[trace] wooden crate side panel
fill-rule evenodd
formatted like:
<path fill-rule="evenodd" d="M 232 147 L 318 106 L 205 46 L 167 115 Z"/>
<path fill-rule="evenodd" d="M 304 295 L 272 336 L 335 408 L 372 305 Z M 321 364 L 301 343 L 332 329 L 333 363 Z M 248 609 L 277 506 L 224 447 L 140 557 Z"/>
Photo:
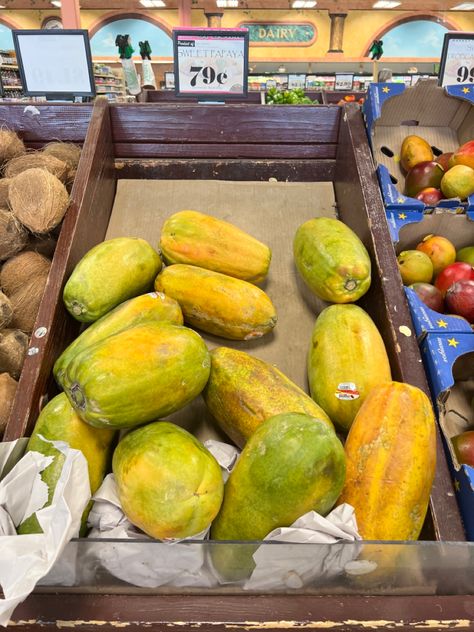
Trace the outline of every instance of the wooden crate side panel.
<path fill-rule="evenodd" d="M 80 162 L 71 194 L 71 203 L 63 222 L 44 295 L 38 313 L 28 353 L 25 360 L 9 422 L 5 431 L 4 440 L 10 440 L 29 435 L 33 428 L 52 379 L 51 372 L 55 360 L 68 343 L 77 335 L 79 327 L 66 312 L 62 300 L 62 291 L 65 281 L 75 265 L 84 254 L 104 237 L 115 193 L 115 183 L 110 121 L 107 103 L 99 101 L 95 106 L 85 140 Z M 40 327 L 46 329 L 46 334 L 38 338 L 35 332 Z"/>

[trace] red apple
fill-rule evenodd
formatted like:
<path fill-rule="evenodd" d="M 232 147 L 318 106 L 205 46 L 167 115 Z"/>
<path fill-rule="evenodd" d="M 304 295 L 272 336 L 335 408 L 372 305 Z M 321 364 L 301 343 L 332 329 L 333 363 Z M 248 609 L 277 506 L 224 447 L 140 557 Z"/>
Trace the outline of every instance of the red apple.
<path fill-rule="evenodd" d="M 474 430 L 470 430 L 462 433 L 462 434 L 455 436 L 451 439 L 457 459 L 459 464 L 465 464 L 474 467 Z"/>
<path fill-rule="evenodd" d="M 467 263 L 461 262 L 455 262 L 445 267 L 437 276 L 434 284 L 441 292 L 444 295 L 449 287 L 456 282 L 463 279 L 470 280 L 474 280 L 474 268 Z"/>
<path fill-rule="evenodd" d="M 449 161 L 451 157 L 453 154 L 453 152 L 446 152 L 436 157 L 435 161 L 439 163 L 443 168 L 446 171 L 450 168 Z"/>
<path fill-rule="evenodd" d="M 433 187 L 429 187 L 424 189 L 418 193 L 415 197 L 426 205 L 429 206 L 436 206 L 441 199 L 443 199 L 443 195 L 440 190 Z"/>
<path fill-rule="evenodd" d="M 450 286 L 446 292 L 445 298 L 447 309 L 452 310 L 454 313 L 466 318 L 470 324 L 474 322 L 474 280 L 465 280 L 465 279 L 456 282 Z"/>
<path fill-rule="evenodd" d="M 437 312 L 443 312 L 444 303 L 442 294 L 433 284 L 419 282 L 408 286 L 413 289 L 424 304 L 431 309 Z"/>

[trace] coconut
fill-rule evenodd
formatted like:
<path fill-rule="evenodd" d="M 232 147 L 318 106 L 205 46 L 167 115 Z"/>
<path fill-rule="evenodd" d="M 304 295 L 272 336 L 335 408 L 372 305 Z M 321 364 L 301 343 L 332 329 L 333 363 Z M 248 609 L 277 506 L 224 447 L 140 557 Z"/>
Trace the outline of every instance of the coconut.
<path fill-rule="evenodd" d="M 34 168 L 23 172 L 13 178 L 9 188 L 9 195 L 10 205 L 13 213 L 22 224 L 35 233 L 44 234 L 56 227 L 61 221 L 67 209 L 69 202 L 69 196 L 65 187 L 59 179 L 44 169 Z"/>
<path fill-rule="evenodd" d="M 17 382 L 7 373 L 1 373 L 0 376 L 0 437 L 2 436 L 6 427 L 14 401 L 17 386 Z"/>
<path fill-rule="evenodd" d="M 65 163 L 68 167 L 67 182 L 73 182 L 81 154 L 81 148 L 75 144 L 60 142 L 52 142 L 44 147 L 43 152 L 48 155 L 51 155 Z"/>
<path fill-rule="evenodd" d="M 17 253 L 24 248 L 28 241 L 28 233 L 9 209 L 0 209 L 0 261 L 7 259 Z"/>
<path fill-rule="evenodd" d="M 0 286 L 6 295 L 10 297 L 17 292 L 24 286 L 32 282 L 41 277 L 47 277 L 51 264 L 50 260 L 35 252 L 30 251 L 26 251 L 6 261 L 0 272 Z"/>
<path fill-rule="evenodd" d="M 11 295 L 10 301 L 13 312 L 12 322 L 11 326 L 26 333 L 31 334 L 33 330 L 41 300 L 43 295 L 47 280 L 47 274 L 44 274 L 31 280 Z"/>
<path fill-rule="evenodd" d="M 16 133 L 10 130 L 3 128 L 5 129 L 0 129 L 0 163 L 4 163 L 24 154 L 26 153 L 26 149 L 23 143 Z"/>
<path fill-rule="evenodd" d="M 0 332 L 0 372 L 6 372 L 16 379 L 20 376 L 28 345 L 28 337 L 24 332 L 13 329 L 5 329 Z"/>
<path fill-rule="evenodd" d="M 0 291 L 0 329 L 5 327 L 9 325 L 12 319 L 13 313 L 11 302 L 8 298 L 4 293 Z"/>
<path fill-rule="evenodd" d="M 51 155 L 46 154 L 40 151 L 29 152 L 8 162 L 4 171 L 5 178 L 13 178 L 29 169 L 38 168 L 45 170 L 55 176 L 63 182 L 67 179 L 69 169 L 66 163 Z"/>
<path fill-rule="evenodd" d="M 4 178 L 0 179 L 0 208 L 8 208 L 8 191 L 9 185 L 11 180 L 8 178 Z"/>

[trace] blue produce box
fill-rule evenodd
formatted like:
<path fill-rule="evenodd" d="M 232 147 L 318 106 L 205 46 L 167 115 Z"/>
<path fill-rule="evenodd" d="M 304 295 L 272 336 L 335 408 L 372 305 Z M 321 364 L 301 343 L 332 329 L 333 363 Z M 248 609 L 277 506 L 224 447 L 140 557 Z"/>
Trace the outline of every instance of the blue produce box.
<path fill-rule="evenodd" d="M 467 536 L 470 541 L 474 541 L 474 467 L 459 464 L 452 446 L 451 438 L 468 430 L 474 430 L 474 414 L 472 401 L 474 396 L 474 335 L 460 333 L 458 334 L 428 334 L 422 342 L 422 355 L 428 375 L 433 397 L 436 404 L 438 418 L 448 456 L 448 460 Z"/>
<path fill-rule="evenodd" d="M 404 185 L 405 177 L 400 165 L 400 150 L 404 137 L 414 134 L 424 138 L 432 147 L 435 155 L 456 150 L 461 144 L 474 139 L 474 85 L 439 87 L 436 80 L 419 81 L 414 87 L 407 88 L 404 84 L 392 83 L 370 84 L 363 109 L 369 138 L 376 166 L 385 206 L 387 210 L 404 211 L 433 212 L 434 208 L 426 206 L 423 202 L 404 195 Z M 440 201 L 436 208 L 445 211 L 456 213 L 469 211 L 474 213 L 474 194 L 465 201 L 455 198 Z"/>

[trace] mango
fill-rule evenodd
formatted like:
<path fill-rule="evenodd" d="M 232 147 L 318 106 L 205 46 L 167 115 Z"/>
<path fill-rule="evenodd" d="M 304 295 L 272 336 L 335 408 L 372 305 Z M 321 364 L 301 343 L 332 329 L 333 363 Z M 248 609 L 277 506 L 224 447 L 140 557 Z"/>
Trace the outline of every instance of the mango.
<path fill-rule="evenodd" d="M 426 253 L 419 250 L 408 250 L 400 253 L 397 258 L 398 267 L 404 285 L 411 285 L 420 282 L 430 283 L 433 277 L 433 264 L 430 258 Z"/>
<path fill-rule="evenodd" d="M 431 161 L 417 163 L 408 173 L 405 180 L 405 195 L 411 197 L 415 197 L 418 193 L 427 188 L 433 188 L 438 189 L 440 186 L 441 180 L 445 172 L 439 163 Z"/>
<path fill-rule="evenodd" d="M 474 169 L 474 140 L 470 140 L 462 145 L 453 153 L 452 160 L 452 165 L 464 165 Z"/>
<path fill-rule="evenodd" d="M 409 135 L 403 140 L 400 153 L 400 163 L 403 169 L 408 173 L 416 164 L 427 161 L 433 161 L 434 157 L 431 147 L 427 141 L 420 137 L 415 135 Z"/>
<path fill-rule="evenodd" d="M 242 351 L 224 347 L 220 347 L 211 351 L 211 370 L 209 380 L 202 394 L 205 403 L 219 426 L 232 440 L 238 446 L 242 448 L 255 431 L 267 419 L 281 413 L 294 412 L 307 414 L 325 423 L 329 428 L 333 429 L 331 421 L 325 412 L 301 389 L 275 367 Z"/>
<path fill-rule="evenodd" d="M 128 433 L 119 443 L 114 453 L 112 466 L 123 511 L 131 522 L 150 536 L 161 540 L 191 537 L 200 533 L 208 527 L 219 511 L 223 497 L 223 479 L 220 467 L 210 452 L 189 432 L 171 423 L 158 421 Z"/>
<path fill-rule="evenodd" d="M 433 275 L 435 276 L 447 266 L 454 262 L 456 258 L 456 251 L 453 243 L 443 236 L 430 234 L 424 237 L 422 241 L 416 246 L 416 249 L 428 255 L 432 261 L 433 267 Z"/>
<path fill-rule="evenodd" d="M 457 164 L 448 170 L 443 177 L 441 181 L 441 190 L 446 198 L 458 198 L 464 200 L 471 195 L 474 194 L 474 169 L 463 164 Z"/>
<path fill-rule="evenodd" d="M 456 261 L 469 263 L 470 265 L 474 267 L 474 246 L 468 246 L 459 250 L 456 255 Z"/>

